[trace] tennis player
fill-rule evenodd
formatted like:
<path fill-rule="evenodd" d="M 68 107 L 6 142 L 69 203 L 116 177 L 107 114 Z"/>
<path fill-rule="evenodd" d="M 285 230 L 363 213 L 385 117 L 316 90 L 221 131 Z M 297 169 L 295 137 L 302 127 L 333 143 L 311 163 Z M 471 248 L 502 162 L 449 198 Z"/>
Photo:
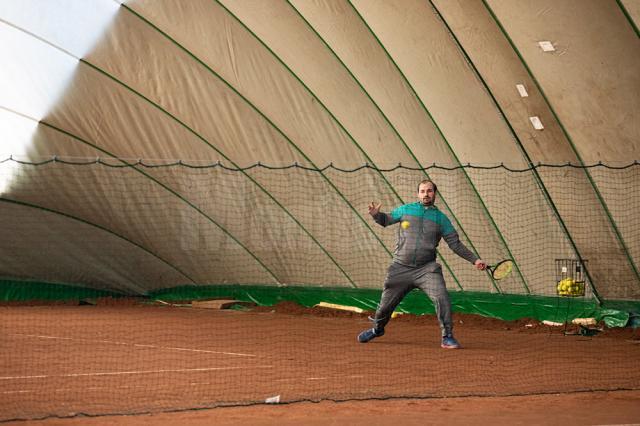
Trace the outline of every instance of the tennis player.
<path fill-rule="evenodd" d="M 380 211 L 381 204 L 370 203 L 367 210 L 377 223 L 384 227 L 399 223 L 396 247 L 391 265 L 389 266 L 378 308 L 373 319 L 374 327 L 358 334 L 358 342 L 366 343 L 377 337 L 382 336 L 394 310 L 407 294 L 415 288 L 421 289 L 433 302 L 441 330 L 442 338 L 441 347 L 447 349 L 457 349 L 461 347 L 453 335 L 452 310 L 441 267 L 436 261 L 436 249 L 442 237 L 454 253 L 471 263 L 479 270 L 484 270 L 487 265 L 465 246 L 460 240 L 458 234 L 447 217 L 435 205 L 437 190 L 436 184 L 429 180 L 424 180 L 418 184 L 417 202 L 403 205 L 395 209 L 389 214 Z"/>

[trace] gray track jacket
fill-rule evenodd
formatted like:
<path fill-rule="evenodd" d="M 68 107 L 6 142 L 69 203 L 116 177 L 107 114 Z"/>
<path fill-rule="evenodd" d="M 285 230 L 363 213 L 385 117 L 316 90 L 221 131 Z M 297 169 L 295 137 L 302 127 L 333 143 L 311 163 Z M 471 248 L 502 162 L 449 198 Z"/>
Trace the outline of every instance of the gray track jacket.
<path fill-rule="evenodd" d="M 406 229 L 400 226 L 398 228 L 398 236 L 393 258 L 394 262 L 413 267 L 419 267 L 436 260 L 436 249 L 442 237 L 452 251 L 472 264 L 479 258 L 461 242 L 458 234 L 447 217 L 434 206 L 425 207 L 419 202 L 402 205 L 395 209 L 389 214 L 381 212 L 374 216 L 374 220 L 379 224 L 385 227 L 400 222 L 408 221 L 409 225 Z"/>

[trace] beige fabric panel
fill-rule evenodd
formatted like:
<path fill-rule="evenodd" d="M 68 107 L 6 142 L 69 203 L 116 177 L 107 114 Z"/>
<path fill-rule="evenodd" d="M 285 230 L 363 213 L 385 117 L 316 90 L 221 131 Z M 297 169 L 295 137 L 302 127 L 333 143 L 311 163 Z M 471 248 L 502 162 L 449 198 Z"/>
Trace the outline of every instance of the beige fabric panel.
<path fill-rule="evenodd" d="M 567 142 L 559 125 L 555 119 L 542 95 L 538 90 L 519 58 L 481 0 L 436 0 L 434 3 L 464 48 L 503 110 L 509 122 L 515 131 L 532 161 L 555 164 L 568 162 L 577 163 L 577 157 Z M 529 117 L 538 116 L 545 127 L 543 131 L 534 129 Z M 518 84 L 523 85 L 528 95 L 522 98 L 517 89 Z"/>
<path fill-rule="evenodd" d="M 637 280 L 630 264 L 614 232 L 611 224 L 584 170 L 578 169 L 560 171 L 542 167 L 539 171 L 541 179 L 577 247 L 582 258 L 589 261 L 588 268 L 603 297 L 615 298 L 622 296 L 612 289 L 622 282 L 631 283 Z M 607 208 L 613 212 L 621 207 L 612 205 Z M 616 224 L 622 231 L 627 227 L 622 222 Z M 624 216 L 614 217 L 614 221 L 624 220 Z M 613 201 L 613 197 L 604 197 Z M 610 177 L 606 177 L 605 181 L 609 181 Z M 572 252 L 570 257 L 576 256 Z"/>
<path fill-rule="evenodd" d="M 271 125 L 255 113 L 248 105 L 213 74 L 152 27 L 128 11 L 122 9 L 113 23 L 108 33 L 86 59 L 159 105 L 232 160 L 246 166 L 260 160 L 269 164 L 289 164 L 295 161 L 304 161 L 275 130 Z M 157 138 L 150 141 L 158 151 L 153 158 L 179 158 L 183 160 L 215 160 L 223 158 L 204 142 L 180 127 L 169 115 L 158 112 L 151 104 L 146 105 L 138 96 L 120 89 L 123 93 L 121 104 L 140 105 L 135 108 L 144 114 L 157 116 L 160 123 L 145 123 L 144 118 L 132 115 L 128 127 L 138 127 L 145 135 Z M 117 114 L 128 105 L 118 105 L 112 113 Z M 169 133 L 167 128 L 179 128 Z M 132 57 L 135 61 L 132 67 Z"/>
<path fill-rule="evenodd" d="M 435 1 L 435 5 L 460 42 L 506 115 L 532 161 L 556 164 L 571 161 L 577 164 L 577 158 L 566 141 L 559 126 L 554 119 L 541 95 L 535 88 L 520 60 L 500 31 L 481 0 L 460 1 Z M 574 255 L 568 239 L 538 185 L 533 173 L 507 175 L 503 173 L 496 174 L 496 179 L 489 178 L 494 172 L 478 170 L 468 170 L 475 181 L 486 205 L 503 234 L 529 285 L 535 293 L 554 293 L 555 259 Z M 514 196 L 518 198 L 516 203 L 533 218 L 548 217 L 548 221 L 524 220 L 516 228 L 504 204 L 512 205 Z M 539 116 L 545 125 L 545 131 L 535 130 L 529 120 L 530 116 Z M 529 95 L 525 99 L 519 95 L 516 84 L 524 84 Z M 507 144 L 517 147 L 517 141 L 513 138 Z M 525 156 L 518 150 L 517 157 L 524 162 Z M 527 198 L 520 197 L 523 191 L 530 193 Z M 503 190 L 498 190 L 495 185 L 501 186 Z M 511 284 L 506 289 L 514 288 Z"/>
<path fill-rule="evenodd" d="M 49 164 L 38 166 L 21 166 L 10 170 L 10 163 L 3 163 L 2 174 L 12 173 L 12 184 L 5 197 L 66 213 L 110 230 L 150 250 L 201 284 L 220 282 L 227 280 L 240 283 L 255 282 L 274 282 L 274 278 L 243 248 L 234 241 L 217 226 L 178 197 L 132 168 L 116 168 L 98 164 L 81 166 Z M 227 221 L 216 210 L 205 212 L 223 226 L 238 223 L 237 217 Z M 51 138 L 63 139 L 67 136 L 53 133 L 52 129 L 42 128 L 40 139 Z M 178 188 L 181 179 L 158 175 L 159 181 L 169 182 L 169 186 Z M 251 251 L 251 240 L 236 232 L 235 236 Z M 161 284 L 152 280 L 144 282 L 145 288 L 157 288 Z M 189 174 L 182 170 L 182 181 L 189 180 Z M 184 283 L 188 280 L 184 277 L 171 285 Z M 109 255 L 117 257 L 126 253 L 113 252 Z M 206 238 L 208 245 L 202 245 L 202 238 Z M 150 169 L 139 168 L 149 174 Z M 218 201 L 213 195 L 210 202 Z M 110 160 L 114 166 L 120 163 Z M 234 182 L 226 182 L 231 187 Z M 205 205 L 200 210 L 208 210 Z M 229 229 L 233 235 L 235 229 Z M 154 172 L 159 175 L 164 172 Z M 37 234 L 25 233 L 32 236 Z"/>
<path fill-rule="evenodd" d="M 335 122 L 317 103 L 308 92 L 264 46 L 215 1 L 199 0 L 187 2 L 177 2 L 166 0 L 161 2 L 155 1 L 134 1 L 130 6 L 169 34 L 179 43 L 214 70 L 226 81 L 237 90 L 289 138 L 302 149 L 311 160 L 320 166 L 332 162 L 343 167 L 357 163 L 362 165 L 366 160 Z M 261 152 L 256 150 L 250 160 L 268 162 L 266 158 L 260 156 Z M 258 140 L 251 143 L 271 144 L 271 140 Z M 277 149 L 287 150 L 286 144 L 278 143 Z"/>
<path fill-rule="evenodd" d="M 80 63 L 73 77 L 73 82 L 48 114 L 44 117 L 43 121 L 75 135 L 121 158 L 176 159 L 192 159 L 211 163 L 222 158 L 218 154 L 182 126 L 140 97 L 136 96 L 129 90 L 87 65 Z M 58 154 L 63 155 L 70 153 L 65 151 Z"/>
<path fill-rule="evenodd" d="M 583 169 L 565 169 L 541 168 L 539 171 L 552 198 L 571 234 L 583 259 L 588 261 L 587 266 L 593 280 L 602 298 L 617 299 L 627 298 L 640 287 L 627 257 L 617 239 L 609 221 L 598 201 L 592 187 L 585 178 Z M 621 189 L 615 187 L 607 192 L 606 198 L 613 203 L 609 208 L 614 215 L 614 219 L 620 221 L 619 228 L 631 238 L 638 221 L 634 218 L 625 217 L 629 208 L 624 205 L 613 202 L 617 197 L 619 203 Z M 609 172 L 604 172 L 603 179 L 610 183 L 615 181 Z M 627 197 L 626 204 L 634 198 Z M 634 242 L 631 247 L 638 247 Z"/>
<path fill-rule="evenodd" d="M 274 278 L 249 254 L 254 255 L 272 271 L 279 283 L 294 285 L 312 283 L 321 276 L 326 279 L 325 284 L 339 286 L 348 285 L 346 277 L 310 237 L 263 192 L 241 172 L 218 169 L 190 169 L 182 167 L 154 168 L 138 167 L 147 177 L 130 169 L 96 166 L 67 166 L 57 171 L 42 168 L 13 184 L 11 196 L 21 200 L 56 208 L 91 220 L 110 229 L 117 229 L 132 240 L 151 247 L 191 276 L 200 284 L 231 282 L 238 283 L 273 282 Z M 39 146 L 47 147 L 52 140 L 67 148 L 74 145 L 86 146 L 47 127 L 42 127 L 38 134 Z M 280 182 L 273 179 L 274 172 L 264 178 L 272 188 L 280 188 L 284 194 L 291 191 L 286 172 Z M 300 220 L 309 228 L 314 223 L 322 227 L 322 222 L 301 216 Z M 211 218 L 247 248 L 243 248 L 208 218 Z M 284 238 L 268 238 L 274 229 L 282 233 Z M 348 225 L 341 223 L 343 227 L 361 230 L 357 223 Z M 319 233 L 319 240 L 331 234 Z M 324 182 L 318 177 L 316 184 L 322 186 Z M 119 165 L 118 161 L 110 160 L 108 164 Z M 301 186 L 311 186 L 309 182 L 301 182 Z M 310 258 L 314 259 L 312 266 L 307 265 Z M 97 199 L 90 194 L 101 194 Z M 99 151 L 87 157 L 96 157 Z"/>
<path fill-rule="evenodd" d="M 220 168 L 212 169 L 187 169 L 182 167 L 153 169 L 153 176 L 164 182 L 170 182 L 173 188 L 196 205 L 238 240 L 272 272 L 279 284 L 296 285 L 318 284 L 319 277 L 326 277 L 325 285 L 342 287 L 351 285 L 344 273 L 339 268 L 285 211 L 273 203 L 269 195 L 280 196 L 280 192 L 297 192 L 289 182 L 293 174 L 280 173 L 284 178 L 278 179 L 275 172 L 260 177 L 259 169 L 249 171 L 253 177 L 267 182 L 270 193 L 266 194 L 240 171 L 228 171 Z M 223 280 L 227 282 L 265 283 L 264 279 L 238 281 L 234 276 L 243 275 L 257 263 L 245 256 L 239 256 L 238 245 L 225 236 L 221 245 L 217 236 L 209 230 L 208 220 L 194 209 L 189 209 L 183 217 L 166 218 L 162 223 L 169 223 L 173 220 L 180 227 L 175 237 L 182 240 L 182 235 L 190 237 L 195 244 L 187 248 L 188 255 L 207 265 L 208 257 L 219 258 L 222 264 L 208 270 L 208 279 Z M 306 205 L 306 215 L 300 215 L 293 207 L 288 206 L 300 222 L 313 233 L 323 246 L 327 246 L 327 239 L 331 235 L 316 232 L 323 225 Z M 303 181 L 299 184 L 311 191 L 325 184 L 321 178 L 314 181 Z M 339 265 L 345 263 L 349 253 L 333 252 Z M 359 233 L 365 231 L 357 227 Z"/>
<path fill-rule="evenodd" d="M 640 22 L 640 1 L 636 0 L 620 0 L 629 15 L 637 27 L 639 26 Z M 631 27 L 630 30 L 634 30 Z"/>
<path fill-rule="evenodd" d="M 352 204 L 356 212 L 344 208 L 345 203 L 336 191 L 328 190 L 324 179 L 319 172 L 298 169 L 272 170 L 257 168 L 249 172 L 255 179 L 267 183 L 271 194 L 286 203 L 286 207 L 321 244 L 357 286 L 378 288 L 391 258 L 387 250 L 392 251 L 396 240 L 388 236 L 388 231 L 374 223 L 373 219 L 367 214 L 368 194 L 382 193 L 385 198 L 394 198 L 388 189 L 379 184 L 375 172 L 368 170 L 364 173 L 346 173 L 328 169 L 325 174 Z M 349 285 L 345 276 L 325 281 L 324 275 L 336 272 L 336 266 L 326 263 L 327 255 L 314 250 L 309 238 L 296 235 L 290 226 L 281 225 L 282 220 L 276 216 L 271 218 L 260 216 L 254 226 L 259 234 L 264 236 L 264 245 L 287 266 L 305 271 L 308 283 L 325 286 L 338 285 Z M 357 216 L 362 216 L 369 228 Z M 262 204 L 258 203 L 255 208 L 260 209 Z M 245 203 L 251 203 L 251 195 Z"/>
<path fill-rule="evenodd" d="M 490 5 L 538 80 L 584 161 L 588 163 L 636 158 L 640 147 L 640 122 L 637 118 L 640 107 L 640 40 L 631 29 L 627 20 L 615 1 L 587 0 L 570 0 L 562 1 L 544 0 L 533 2 L 522 0 L 488 0 Z M 556 52 L 543 52 L 538 45 L 538 41 L 551 41 L 555 46 Z"/>
<path fill-rule="evenodd" d="M 457 49 L 446 29 L 436 16 L 428 2 L 419 0 L 408 0 L 400 2 L 370 1 L 366 0 L 353 2 L 357 9 L 391 55 L 434 117 L 461 162 L 472 162 L 478 164 L 506 162 L 512 163 L 519 158 L 519 153 L 510 141 L 510 136 L 490 100 Z"/>
<path fill-rule="evenodd" d="M 532 294 L 556 295 L 555 258 L 574 258 L 574 251 L 553 211 L 539 189 L 532 172 L 510 172 L 503 169 L 468 169 L 469 173 L 475 182 L 479 182 L 484 202 L 500 229 L 520 270 L 525 278 L 528 287 Z M 499 285 L 508 293 L 525 293 L 526 289 L 511 276 L 507 281 L 500 281 Z"/>
<path fill-rule="evenodd" d="M 78 160 L 86 161 L 93 158 L 104 157 L 106 156 L 94 148 L 78 140 L 50 127 L 44 122 L 37 123 L 35 119 L 18 116 L 15 116 L 28 123 L 36 123 L 35 131 L 30 136 L 30 141 L 27 152 L 24 156 L 16 156 L 16 158 L 34 162 L 49 160 L 54 156 L 71 161 Z"/>
<path fill-rule="evenodd" d="M 366 153 L 378 167 L 387 168 L 395 166 L 400 162 L 406 165 L 415 166 L 415 161 L 383 116 L 333 53 L 320 39 L 327 35 L 322 31 L 319 38 L 290 5 L 285 2 L 267 2 L 258 0 L 239 2 L 230 1 L 225 2 L 228 8 L 282 59 L 292 71 L 326 107 L 336 120 L 336 126 L 342 125 L 346 131 Z M 361 32 L 358 38 L 349 40 L 350 46 L 357 46 L 362 53 L 366 53 L 360 40 L 365 40 L 368 35 Z M 366 60 L 371 73 L 376 68 L 369 58 L 361 56 L 359 60 Z M 313 12 L 312 17 L 321 16 L 328 8 L 325 3 L 325 9 Z M 349 167 L 357 167 L 357 157 L 350 161 Z M 335 3 L 331 6 L 347 8 L 347 3 Z M 334 160 L 343 157 L 338 152 Z M 306 2 L 306 6 L 313 6 L 312 2 Z M 389 150 L 394 152 L 393 156 L 388 155 Z"/>
<path fill-rule="evenodd" d="M 64 216 L 34 208 L 4 202 L 0 202 L 0 219 L 3 225 L 3 242 L 0 246 L 0 255 L 3 260 L 0 270 L 0 277 L 19 280 L 19 279 L 69 284 L 139 295 L 145 294 L 155 286 L 159 288 L 181 284 L 188 284 L 188 280 L 182 275 L 145 251 L 113 235 L 99 229 Z"/>
<path fill-rule="evenodd" d="M 635 158 L 640 146 L 640 125 L 636 117 L 640 107 L 640 74 L 635 71 L 640 68 L 640 42 L 616 3 L 593 1 L 539 2 L 535 3 L 490 1 L 490 5 L 523 56 L 562 122 L 583 161 L 588 164 L 600 161 L 609 162 Z M 567 201 L 566 187 L 546 178 L 545 184 L 575 240 L 583 257 L 591 259 L 590 268 L 605 297 L 627 297 L 618 293 L 617 282 L 638 282 L 631 262 L 618 239 L 603 207 L 585 173 L 581 171 L 575 178 L 582 181 L 576 191 L 585 194 L 581 203 L 593 206 L 587 220 L 595 225 L 586 229 L 582 224 L 587 218 L 583 215 L 573 213 L 573 203 Z M 613 214 L 612 218 L 627 246 L 633 246 L 632 221 L 629 216 Z M 617 211 L 615 191 L 606 188 L 607 181 L 591 175 L 610 212 Z M 558 50 L 548 53 L 542 52 L 536 42 L 550 40 Z M 594 229 L 601 233 L 598 244 L 594 246 L 591 237 Z M 557 147 L 563 149 L 560 143 L 547 152 L 555 152 Z"/>
<path fill-rule="evenodd" d="M 611 170 L 601 167 L 589 169 L 593 179 L 599 183 L 599 189 L 616 224 L 620 232 L 631 257 L 636 263 L 636 269 L 640 258 L 640 217 L 637 213 L 640 206 L 640 193 L 635 189 L 640 181 L 640 169 L 635 166 L 627 169 Z M 625 298 L 640 298 L 640 281 L 632 278 L 631 281 L 615 280 L 609 277 L 608 281 L 613 284 L 615 293 Z"/>
<path fill-rule="evenodd" d="M 428 115 L 413 92 L 383 48 L 375 39 L 349 2 L 328 0 L 312 2 L 303 0 L 292 2 L 293 6 L 298 10 L 341 60 L 379 107 L 405 143 L 423 166 L 434 163 L 451 163 L 450 153 L 441 142 L 441 138 Z M 384 132 L 379 138 L 382 145 L 368 150 L 379 165 L 400 161 L 408 165 L 413 161 L 406 162 L 401 155 L 403 146 L 396 147 L 395 137 L 383 139 Z M 343 103 L 348 104 L 352 101 L 348 97 Z M 389 150 L 397 154 L 389 157 Z M 376 111 L 366 113 L 376 115 Z"/>

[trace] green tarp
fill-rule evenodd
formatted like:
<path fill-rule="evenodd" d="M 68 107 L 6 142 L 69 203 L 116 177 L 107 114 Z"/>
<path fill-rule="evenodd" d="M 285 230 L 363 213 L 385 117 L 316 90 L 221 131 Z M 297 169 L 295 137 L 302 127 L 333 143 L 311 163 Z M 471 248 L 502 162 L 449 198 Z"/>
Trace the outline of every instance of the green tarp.
<path fill-rule="evenodd" d="M 595 300 L 578 297 L 550 297 L 510 294 L 498 294 L 456 291 L 450 293 L 454 311 L 491 317 L 509 321 L 524 318 L 530 318 L 542 321 L 565 322 L 577 318 L 594 318 L 598 321 L 602 321 L 609 327 L 624 327 L 628 325 L 630 317 L 640 312 L 640 302 L 624 301 L 610 301 L 599 307 Z M 228 298 L 241 301 L 253 302 L 259 305 L 270 306 L 285 301 L 293 301 L 308 308 L 322 302 L 358 307 L 368 311 L 374 311 L 380 298 L 380 290 L 340 288 L 310 287 L 276 287 L 260 285 L 212 285 L 210 286 L 182 286 L 155 291 L 143 297 L 150 299 L 175 302 L 219 298 Z M 49 283 L 10 281 L 0 281 L 0 301 L 55 300 L 78 300 L 102 297 L 123 297 L 124 295 L 81 287 Z M 406 297 L 397 309 L 402 312 L 416 314 L 434 314 L 434 308 L 430 300 L 422 293 L 415 290 Z"/>

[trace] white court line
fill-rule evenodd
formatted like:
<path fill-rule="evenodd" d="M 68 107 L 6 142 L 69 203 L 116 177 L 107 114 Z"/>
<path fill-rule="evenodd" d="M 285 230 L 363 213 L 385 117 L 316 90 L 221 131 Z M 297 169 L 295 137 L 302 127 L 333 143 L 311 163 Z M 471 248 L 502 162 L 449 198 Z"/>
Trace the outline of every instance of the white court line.
<path fill-rule="evenodd" d="M 354 379 L 358 379 L 365 378 L 365 375 L 340 375 L 342 376 L 326 377 L 308 377 L 303 379 L 297 378 L 291 377 L 293 378 L 285 378 L 275 379 L 272 381 L 283 382 L 287 382 L 305 380 L 311 381 L 322 380 L 337 380 Z"/>
<path fill-rule="evenodd" d="M 166 369 L 142 371 L 127 371 L 107 372 L 85 373 L 75 373 L 56 375 L 42 375 L 20 376 L 10 376 L 0 377 L 0 380 L 34 379 L 65 377 L 77 377 L 98 376 L 121 375 L 146 374 L 171 373 L 180 372 L 191 372 L 214 371 L 223 370 L 244 369 L 248 368 L 245 366 L 241 366 L 237 367 L 214 367 L 206 368 L 184 369 Z M 253 366 L 250 368 L 273 368 L 273 366 L 267 365 L 261 366 Z"/>
<path fill-rule="evenodd" d="M 53 390 L 44 390 L 40 389 L 32 390 L 20 390 L 6 391 L 0 392 L 0 394 L 7 394 L 30 393 L 40 393 L 47 392 L 45 393 L 58 392 L 56 393 L 65 392 L 77 392 L 78 388 L 75 387 L 71 388 L 57 388 Z M 142 388 L 149 389 L 149 385 L 129 385 L 125 386 L 94 386 L 86 388 L 87 390 L 96 391 L 107 390 L 112 391 L 116 389 L 123 389 L 127 390 L 136 389 Z M 210 382 L 195 382 L 193 383 L 189 383 L 190 386 L 214 385 Z M 162 385 L 164 386 L 155 385 L 153 386 L 154 390 L 159 390 L 160 388 L 175 387 L 175 384 L 169 385 Z"/>
<path fill-rule="evenodd" d="M 206 350 L 174 347 L 166 347 L 154 345 L 140 344 L 103 340 L 95 340 L 91 339 L 75 338 L 52 336 L 48 336 L 24 334 L 14 334 L 14 336 L 22 336 L 46 339 L 74 340 L 79 341 L 84 341 L 96 343 L 104 343 L 116 345 L 125 345 L 139 347 L 162 349 L 182 351 L 197 352 L 218 354 L 249 357 L 257 357 L 253 354 L 239 353 Z"/>
<path fill-rule="evenodd" d="M 41 393 L 45 392 L 49 393 L 54 392 L 58 393 L 65 392 L 77 392 L 78 388 L 57 388 L 53 390 L 44 390 L 40 389 L 34 390 L 22 390 L 6 391 L 0 392 L 0 394 L 7 394 L 30 393 Z M 149 389 L 149 385 L 131 385 L 127 386 L 113 386 L 103 387 L 93 386 L 85 389 L 92 391 L 96 391 L 107 390 L 112 391 L 116 389 L 124 389 L 128 390 L 132 389 L 141 388 Z M 208 382 L 204 383 L 190 383 L 191 386 L 198 385 L 212 385 Z M 158 390 L 159 388 L 157 385 L 153 386 L 154 390 Z"/>

